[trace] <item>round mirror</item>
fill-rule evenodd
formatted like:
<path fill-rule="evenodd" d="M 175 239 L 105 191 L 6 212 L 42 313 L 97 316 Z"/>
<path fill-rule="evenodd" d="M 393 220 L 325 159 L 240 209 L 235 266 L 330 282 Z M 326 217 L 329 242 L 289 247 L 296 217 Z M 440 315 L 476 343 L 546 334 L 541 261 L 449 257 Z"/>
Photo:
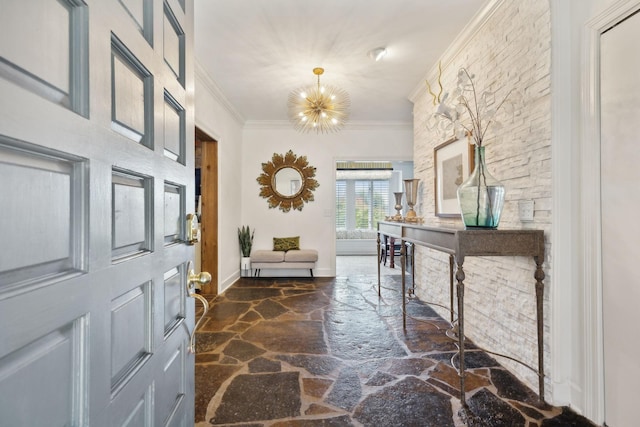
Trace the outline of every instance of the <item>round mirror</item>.
<path fill-rule="evenodd" d="M 278 194 L 284 197 L 290 197 L 296 195 L 302 188 L 302 182 L 303 178 L 300 172 L 292 167 L 283 167 L 275 172 L 273 179 L 273 188 Z"/>
<path fill-rule="evenodd" d="M 260 196 L 267 199 L 270 208 L 279 207 L 282 211 L 287 212 L 292 209 L 302 210 L 305 202 L 314 201 L 313 192 L 319 185 L 315 178 L 315 168 L 309 165 L 305 156 L 297 156 L 290 150 L 283 156 L 275 152 L 270 162 L 262 163 L 263 172 L 257 179 L 261 186 Z"/>

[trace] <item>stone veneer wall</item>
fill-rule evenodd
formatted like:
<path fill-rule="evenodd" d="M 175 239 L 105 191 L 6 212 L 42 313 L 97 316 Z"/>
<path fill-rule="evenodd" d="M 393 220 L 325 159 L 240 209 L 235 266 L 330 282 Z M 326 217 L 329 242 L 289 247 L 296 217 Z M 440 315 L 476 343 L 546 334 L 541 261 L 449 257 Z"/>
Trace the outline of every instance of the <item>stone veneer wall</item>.
<path fill-rule="evenodd" d="M 455 89 L 458 68 L 463 67 L 476 76 L 474 81 L 479 92 L 488 89 L 496 92 L 496 100 L 500 101 L 510 89 L 515 88 L 523 95 L 524 106 L 518 110 L 514 121 L 503 123 L 502 129 L 490 129 L 485 139 L 486 155 L 489 171 L 506 186 L 506 201 L 499 229 L 527 228 L 544 229 L 546 238 L 544 328 L 545 347 L 546 395 L 550 397 L 549 316 L 549 292 L 551 272 L 550 251 L 551 209 L 551 160 L 550 45 L 551 41 L 549 1 L 520 0 L 516 1 L 500 1 L 493 13 L 480 26 L 466 43 L 459 44 L 455 51 L 450 50 L 443 55 L 442 83 L 445 91 Z M 475 343 L 487 349 L 512 356 L 537 368 L 537 345 L 534 279 L 535 266 L 532 259 L 519 257 L 483 257 L 465 259 L 465 333 Z M 427 127 L 427 121 L 435 109 L 426 87 L 414 99 L 414 173 L 421 181 L 417 210 L 427 225 L 463 226 L 459 219 L 435 217 L 433 149 L 446 139 Z M 449 306 L 448 255 L 419 247 L 416 265 L 417 296 L 422 300 Z M 537 375 L 519 364 L 500 357 L 500 362 L 537 391 Z M 535 205 L 534 223 L 521 223 L 518 216 L 518 200 L 534 199 Z M 433 87 L 437 87 L 437 76 L 433 71 L 428 78 Z M 448 319 L 448 311 L 440 309 L 442 315 Z"/>

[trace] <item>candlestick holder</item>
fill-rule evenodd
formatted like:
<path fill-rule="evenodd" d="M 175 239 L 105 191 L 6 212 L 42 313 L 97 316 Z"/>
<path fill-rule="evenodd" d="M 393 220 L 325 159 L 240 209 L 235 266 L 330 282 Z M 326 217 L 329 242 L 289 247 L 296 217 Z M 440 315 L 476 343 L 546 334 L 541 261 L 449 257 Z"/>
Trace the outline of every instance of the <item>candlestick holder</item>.
<path fill-rule="evenodd" d="M 401 212 L 402 208 L 402 200 L 403 192 L 394 192 L 395 200 L 395 204 L 394 208 L 395 208 L 397 212 L 395 216 L 392 218 L 397 221 L 398 221 L 402 220 L 402 216 Z"/>
<path fill-rule="evenodd" d="M 413 208 L 417 201 L 417 194 L 419 179 L 405 179 L 404 181 L 407 205 L 409 206 L 409 210 L 406 214 L 406 218 L 415 219 L 417 215 Z"/>

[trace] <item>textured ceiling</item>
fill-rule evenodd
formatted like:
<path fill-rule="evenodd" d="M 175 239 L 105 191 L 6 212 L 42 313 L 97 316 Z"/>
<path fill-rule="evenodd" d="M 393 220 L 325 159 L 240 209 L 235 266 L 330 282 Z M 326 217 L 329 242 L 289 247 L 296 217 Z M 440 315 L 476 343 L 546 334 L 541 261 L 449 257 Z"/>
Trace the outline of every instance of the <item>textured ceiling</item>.
<path fill-rule="evenodd" d="M 351 121 L 412 122 L 412 105 L 408 97 L 464 27 L 483 6 L 487 0 L 326 0 L 314 2 L 307 0 L 195 0 L 195 52 L 197 60 L 242 118 L 251 121 L 272 121 L 287 120 L 287 99 L 290 91 L 316 82 L 312 69 L 319 66 L 326 69 L 320 81 L 345 89 L 351 97 Z M 387 47 L 388 55 L 376 63 L 366 53 L 379 46 Z"/>

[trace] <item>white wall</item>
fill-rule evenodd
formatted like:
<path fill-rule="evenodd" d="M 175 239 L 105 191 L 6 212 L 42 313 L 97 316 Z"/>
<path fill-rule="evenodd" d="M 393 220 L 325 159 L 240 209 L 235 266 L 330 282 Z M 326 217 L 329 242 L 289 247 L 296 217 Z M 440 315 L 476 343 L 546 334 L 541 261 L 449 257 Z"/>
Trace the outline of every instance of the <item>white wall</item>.
<path fill-rule="evenodd" d="M 319 258 L 314 275 L 319 276 L 335 276 L 335 160 L 411 160 L 413 153 L 413 138 L 411 125 L 370 123 L 366 124 L 352 124 L 336 134 L 304 134 L 294 131 L 288 123 L 266 123 L 254 122 L 246 125 L 243 133 L 242 156 L 242 223 L 255 229 L 254 249 L 272 249 L 272 237 L 300 236 L 301 247 L 319 250 Z M 316 167 L 316 178 L 320 185 L 314 193 L 314 201 L 305 204 L 302 210 L 285 213 L 278 209 L 270 209 L 265 199 L 259 196 L 260 186 L 255 179 L 262 173 L 261 164 L 270 161 L 274 153 L 285 154 L 289 149 L 299 156 L 306 156 L 310 165 Z M 262 275 L 307 275 L 305 270 L 279 271 L 262 270 Z"/>
<path fill-rule="evenodd" d="M 218 292 L 221 292 L 238 279 L 239 275 L 240 256 L 238 246 L 237 229 L 240 225 L 242 207 L 241 200 L 241 180 L 243 165 L 241 154 L 242 140 L 242 120 L 220 92 L 215 84 L 211 79 L 200 67 L 196 66 L 195 93 L 195 118 L 196 126 L 218 141 L 218 243 L 219 247 L 218 272 Z"/>

